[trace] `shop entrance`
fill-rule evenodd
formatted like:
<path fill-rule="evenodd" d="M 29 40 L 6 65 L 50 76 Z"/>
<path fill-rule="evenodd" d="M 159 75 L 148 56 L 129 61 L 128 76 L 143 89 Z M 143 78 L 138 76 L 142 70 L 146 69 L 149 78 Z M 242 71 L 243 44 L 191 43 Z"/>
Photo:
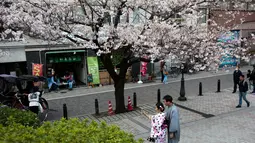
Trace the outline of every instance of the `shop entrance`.
<path fill-rule="evenodd" d="M 71 51 L 60 51 L 48 52 L 46 53 L 47 67 L 47 75 L 51 75 L 52 69 L 53 71 L 54 69 L 56 77 L 60 80 L 61 83 L 63 81 L 63 77 L 68 73 L 73 73 L 73 76 L 76 84 L 79 85 L 85 85 L 86 83 L 86 69 L 85 50 L 73 50 Z"/>

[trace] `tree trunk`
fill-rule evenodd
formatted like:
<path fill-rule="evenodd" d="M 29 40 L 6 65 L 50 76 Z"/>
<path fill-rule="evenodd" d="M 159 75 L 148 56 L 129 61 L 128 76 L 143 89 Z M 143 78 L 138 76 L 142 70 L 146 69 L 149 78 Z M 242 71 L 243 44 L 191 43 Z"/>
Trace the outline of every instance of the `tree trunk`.
<path fill-rule="evenodd" d="M 126 111 L 125 106 L 124 92 L 125 78 L 118 78 L 120 79 L 114 82 L 115 92 L 115 96 L 116 108 L 115 113 L 122 113 Z"/>
<path fill-rule="evenodd" d="M 120 71 L 118 75 L 114 70 L 114 67 L 111 60 L 109 53 L 108 55 L 103 55 L 102 54 L 101 59 L 105 67 L 112 78 L 114 80 L 115 94 L 116 109 L 115 112 L 118 113 L 122 113 L 126 111 L 125 107 L 124 92 L 125 79 L 128 66 L 128 63 L 123 58 L 120 64 Z"/>

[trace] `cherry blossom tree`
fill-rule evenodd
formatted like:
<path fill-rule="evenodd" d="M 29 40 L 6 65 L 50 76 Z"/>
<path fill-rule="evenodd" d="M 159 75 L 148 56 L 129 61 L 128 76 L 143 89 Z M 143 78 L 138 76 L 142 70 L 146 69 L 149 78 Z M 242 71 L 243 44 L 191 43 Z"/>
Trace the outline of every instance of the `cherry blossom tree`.
<path fill-rule="evenodd" d="M 175 55 L 183 60 L 188 58 L 187 55 L 192 55 L 196 57 L 200 57 L 207 64 L 216 59 L 217 54 L 221 53 L 222 49 L 216 46 L 216 37 L 225 30 L 215 25 L 214 30 L 202 30 L 204 26 L 197 22 L 200 17 L 204 16 L 199 7 L 207 1 L 203 0 L 1 0 L 0 5 L 0 39 L 4 39 L 10 32 L 17 37 L 14 38 L 19 39 L 21 34 L 24 34 L 36 38 L 47 40 L 53 43 L 72 43 L 75 45 L 94 50 L 101 59 L 105 67 L 114 81 L 116 105 L 116 113 L 125 112 L 124 92 L 125 78 L 127 70 L 132 64 L 142 61 L 149 62 L 152 60 L 156 61 L 170 55 Z M 116 51 L 120 52 L 123 58 L 119 63 L 120 71 L 118 74 L 114 71 L 114 67 L 111 60 L 111 54 Z M 216 0 L 209 5 L 216 5 L 218 0 Z"/>

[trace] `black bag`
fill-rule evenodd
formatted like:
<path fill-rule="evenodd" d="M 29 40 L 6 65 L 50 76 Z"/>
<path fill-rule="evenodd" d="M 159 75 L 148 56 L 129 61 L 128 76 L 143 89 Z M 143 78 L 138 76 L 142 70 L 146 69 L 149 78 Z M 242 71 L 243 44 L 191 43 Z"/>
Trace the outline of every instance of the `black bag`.
<path fill-rule="evenodd" d="M 149 137 L 146 139 L 150 142 L 155 142 L 155 138 Z"/>

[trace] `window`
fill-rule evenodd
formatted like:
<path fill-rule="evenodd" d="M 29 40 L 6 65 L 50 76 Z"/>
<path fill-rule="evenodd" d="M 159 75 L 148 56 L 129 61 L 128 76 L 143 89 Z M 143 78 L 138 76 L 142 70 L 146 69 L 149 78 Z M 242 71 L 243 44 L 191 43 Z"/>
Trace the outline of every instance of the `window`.
<path fill-rule="evenodd" d="M 246 3 L 234 3 L 233 5 L 233 9 L 236 10 L 246 10 L 247 7 Z"/>
<path fill-rule="evenodd" d="M 255 4 L 253 3 L 249 3 L 248 6 L 248 10 L 255 10 Z"/>
<path fill-rule="evenodd" d="M 137 9 L 133 11 L 133 18 L 132 22 L 136 24 L 136 23 L 140 23 L 139 9 Z"/>
<path fill-rule="evenodd" d="M 201 14 L 199 15 L 201 15 L 199 19 L 198 18 L 198 23 L 202 24 L 200 23 L 206 23 L 207 21 L 207 10 L 208 9 L 204 8 L 200 10 Z"/>
<path fill-rule="evenodd" d="M 110 26 L 111 22 L 111 15 L 107 12 L 105 12 L 104 15 L 104 21 L 105 25 L 107 22 Z"/>

